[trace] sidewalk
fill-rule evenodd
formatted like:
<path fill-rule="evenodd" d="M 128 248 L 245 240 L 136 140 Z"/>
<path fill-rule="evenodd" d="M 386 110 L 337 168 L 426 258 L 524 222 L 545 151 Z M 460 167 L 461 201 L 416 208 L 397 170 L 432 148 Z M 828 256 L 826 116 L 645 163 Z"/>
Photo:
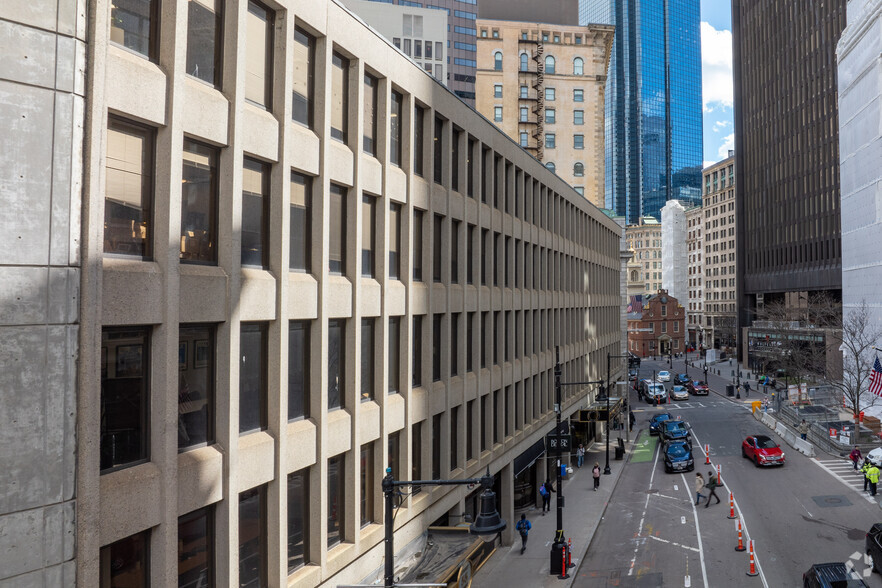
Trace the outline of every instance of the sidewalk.
<path fill-rule="evenodd" d="M 562 580 L 549 574 L 550 566 L 550 552 L 557 525 L 556 494 L 552 494 L 551 511 L 543 515 L 539 507 L 524 511 L 532 525 L 526 551 L 522 556 L 520 552 L 521 542 L 516 532 L 512 546 L 500 546 L 475 575 L 472 584 L 473 588 L 520 587 L 544 587 L 569 588 L 609 502 L 610 497 L 631 454 L 635 441 L 626 444 L 625 458 L 621 461 L 614 461 L 614 450 L 618 436 L 615 430 L 610 440 L 610 475 L 601 475 L 600 487 L 597 491 L 593 490 L 592 468 L 595 462 L 599 463 L 602 471 L 605 465 L 605 442 L 596 444 L 586 451 L 583 468 L 574 468 L 574 472 L 563 484 L 565 503 L 563 518 L 564 536 L 572 541 L 572 562 L 576 566 L 569 569 L 570 579 Z M 640 430 L 636 428 L 631 435 L 636 435 Z M 516 520 L 508 522 L 514 526 Z M 516 518 L 521 518 L 518 511 Z"/>

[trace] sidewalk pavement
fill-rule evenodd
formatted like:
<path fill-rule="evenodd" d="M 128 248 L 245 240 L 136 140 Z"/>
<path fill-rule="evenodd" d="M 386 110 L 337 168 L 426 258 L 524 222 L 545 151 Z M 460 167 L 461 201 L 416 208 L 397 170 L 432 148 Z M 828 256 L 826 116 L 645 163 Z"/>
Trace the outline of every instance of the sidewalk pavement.
<path fill-rule="evenodd" d="M 557 526 L 556 494 L 552 494 L 551 511 L 542 516 L 541 507 L 516 512 L 516 520 L 508 521 L 508 525 L 514 525 L 523 511 L 532 525 L 525 553 L 521 555 L 521 539 L 515 532 L 512 546 L 499 546 L 496 551 L 474 576 L 472 584 L 473 588 L 493 588 L 501 586 L 518 587 L 540 587 L 569 588 L 609 502 L 610 497 L 631 454 L 637 439 L 627 444 L 625 458 L 621 461 L 614 460 L 614 452 L 618 431 L 614 431 L 610 441 L 610 475 L 601 475 L 600 486 L 597 492 L 593 490 L 592 468 L 595 462 L 599 463 L 602 471 L 605 465 L 605 442 L 594 444 L 586 453 L 582 468 L 573 468 L 574 472 L 563 483 L 565 503 L 563 518 L 564 537 L 572 540 L 572 563 L 576 566 L 569 569 L 570 578 L 563 580 L 550 574 L 550 553 Z M 631 436 L 635 438 L 640 430 L 635 428 Z"/>

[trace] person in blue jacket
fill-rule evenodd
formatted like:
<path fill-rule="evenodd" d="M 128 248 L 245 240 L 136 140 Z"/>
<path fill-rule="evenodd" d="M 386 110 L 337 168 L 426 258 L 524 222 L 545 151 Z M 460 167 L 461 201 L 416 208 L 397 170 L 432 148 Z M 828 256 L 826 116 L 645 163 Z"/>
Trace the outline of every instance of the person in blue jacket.
<path fill-rule="evenodd" d="M 531 528 L 531 522 L 526 518 L 525 514 L 521 514 L 521 518 L 516 525 L 516 529 L 519 533 L 522 541 L 521 555 L 525 552 L 529 532 Z"/>

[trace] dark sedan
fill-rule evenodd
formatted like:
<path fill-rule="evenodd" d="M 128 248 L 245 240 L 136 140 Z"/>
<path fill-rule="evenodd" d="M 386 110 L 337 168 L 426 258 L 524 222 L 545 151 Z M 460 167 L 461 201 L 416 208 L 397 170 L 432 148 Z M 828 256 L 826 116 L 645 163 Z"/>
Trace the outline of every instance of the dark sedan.
<path fill-rule="evenodd" d="M 690 442 L 690 433 L 688 427 L 683 421 L 677 420 L 668 420 L 661 424 L 661 433 L 665 441 L 683 441 Z"/>
<path fill-rule="evenodd" d="M 666 444 L 664 450 L 664 466 L 667 473 L 682 471 L 690 471 L 694 469 L 694 460 L 690 444 L 683 441 L 674 441 Z"/>
<path fill-rule="evenodd" d="M 673 418 L 673 416 L 669 413 L 661 413 L 652 417 L 650 421 L 649 429 L 651 435 L 655 435 L 659 434 L 659 428 L 662 423 Z"/>
<path fill-rule="evenodd" d="M 689 382 L 686 386 L 690 393 L 694 395 L 709 395 L 709 389 L 707 383 L 703 381 L 696 380 Z"/>
<path fill-rule="evenodd" d="M 674 378 L 674 383 L 679 385 L 686 386 L 690 381 L 689 375 L 683 374 L 677 374 Z"/>

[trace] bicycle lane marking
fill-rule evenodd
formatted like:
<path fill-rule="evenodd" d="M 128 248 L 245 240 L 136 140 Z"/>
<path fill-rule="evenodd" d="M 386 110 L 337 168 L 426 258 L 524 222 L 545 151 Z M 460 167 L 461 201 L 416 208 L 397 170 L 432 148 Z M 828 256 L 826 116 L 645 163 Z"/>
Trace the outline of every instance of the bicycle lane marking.
<path fill-rule="evenodd" d="M 657 463 L 660 452 L 658 450 L 658 440 L 650 436 L 650 440 L 655 441 L 655 458 L 649 484 L 649 488 L 652 488 L 655 473 L 657 469 Z M 647 493 L 646 499 L 640 521 L 638 527 L 638 538 L 642 533 L 649 502 L 651 494 Z M 632 576 L 638 553 L 640 546 L 640 542 L 638 541 L 635 547 L 633 556 L 629 565 L 628 576 Z M 632 460 L 633 462 L 634 455 L 632 455 Z"/>

